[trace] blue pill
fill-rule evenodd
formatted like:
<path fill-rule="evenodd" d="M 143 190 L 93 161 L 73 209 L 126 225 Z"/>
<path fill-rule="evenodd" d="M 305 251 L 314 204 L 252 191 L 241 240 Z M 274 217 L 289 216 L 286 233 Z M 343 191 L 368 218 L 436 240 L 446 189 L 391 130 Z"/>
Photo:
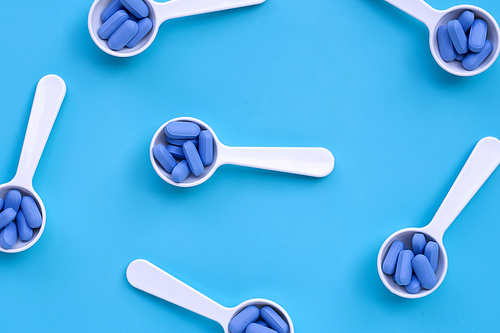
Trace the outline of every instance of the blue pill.
<path fill-rule="evenodd" d="M 421 285 L 418 279 L 415 275 L 413 275 L 410 282 L 405 288 L 409 294 L 414 294 L 418 293 L 421 289 Z"/>
<path fill-rule="evenodd" d="M 269 325 L 263 320 L 258 320 L 254 323 L 256 324 L 267 327 L 269 327 Z"/>
<path fill-rule="evenodd" d="M 199 144 L 198 146 L 200 157 L 202 161 L 205 166 L 212 164 L 213 160 L 213 148 L 214 146 L 213 137 L 209 130 L 205 130 L 200 132 L 199 139 Z"/>
<path fill-rule="evenodd" d="M 121 0 L 122 5 L 126 8 L 135 16 L 140 19 L 141 19 L 148 16 L 149 14 L 149 8 L 146 3 L 142 0 Z"/>
<path fill-rule="evenodd" d="M 175 182 L 180 183 L 186 179 L 191 173 L 191 171 L 188 164 L 186 160 L 181 160 L 183 161 L 179 162 L 172 172 L 172 180 Z"/>
<path fill-rule="evenodd" d="M 186 140 L 176 139 L 172 139 L 168 137 L 166 137 L 167 142 L 173 145 L 180 146 L 181 146 L 186 142 L 190 141 L 196 146 L 198 146 L 199 141 L 198 139 L 192 140 Z"/>
<path fill-rule="evenodd" d="M 128 42 L 126 46 L 129 48 L 132 48 L 138 44 L 149 32 L 152 29 L 153 25 L 152 21 L 148 18 L 145 18 L 137 22 L 138 26 L 138 31 L 137 33 L 132 40 Z"/>
<path fill-rule="evenodd" d="M 4 209 L 0 214 L 0 229 L 4 228 L 6 226 L 14 220 L 17 214 L 15 210 L 11 208 L 6 208 L 8 209 Z"/>
<path fill-rule="evenodd" d="M 0 211 L 3 209 L 4 203 L 3 199 L 0 199 Z"/>
<path fill-rule="evenodd" d="M 184 153 L 182 147 L 181 147 L 174 145 L 167 145 L 166 148 L 171 154 L 174 158 L 179 159 L 185 159 Z"/>
<path fill-rule="evenodd" d="M 187 141 L 182 146 L 184 154 L 189 165 L 191 172 L 196 176 L 200 176 L 204 171 L 204 166 L 199 154 L 195 146 L 192 142 L 188 141 Z"/>
<path fill-rule="evenodd" d="M 266 306 L 261 309 L 261 315 L 265 322 L 274 330 L 279 333 L 288 333 L 290 329 L 288 325 L 281 317 L 276 311 L 269 306 Z"/>
<path fill-rule="evenodd" d="M 437 243 L 432 241 L 431 241 L 429 242 L 428 242 L 425 248 L 424 254 L 427 258 L 429 261 L 434 272 L 438 271 L 437 270 L 439 253 L 439 247 Z"/>
<path fill-rule="evenodd" d="M 457 53 L 454 47 L 449 34 L 448 31 L 448 25 L 444 25 L 440 27 L 439 28 L 437 32 L 438 43 L 440 54 L 443 60 L 446 61 L 451 61 L 456 59 Z"/>
<path fill-rule="evenodd" d="M 33 231 L 29 226 L 23 213 L 21 209 L 17 214 L 16 219 L 16 223 L 19 236 L 20 240 L 25 241 L 25 242 L 31 240 L 31 239 L 33 235 Z"/>
<path fill-rule="evenodd" d="M 35 229 L 40 227 L 42 223 L 42 217 L 38 207 L 36 203 L 33 198 L 29 196 L 24 196 L 21 203 L 21 208 L 22 210 L 26 220 L 31 229 Z"/>
<path fill-rule="evenodd" d="M 126 11 L 122 10 L 119 10 L 114 14 L 99 28 L 98 33 L 101 38 L 105 40 L 109 38 L 124 22 L 128 20 L 129 16 Z"/>
<path fill-rule="evenodd" d="M 485 59 L 489 56 L 493 49 L 493 47 L 490 41 L 486 40 L 484 48 L 478 53 L 470 52 L 468 53 L 462 61 L 462 64 L 464 68 L 470 71 L 475 69 L 481 65 Z"/>
<path fill-rule="evenodd" d="M 17 240 L 17 228 L 15 223 L 11 221 L 0 233 L 0 245 L 5 249 L 11 249 L 15 244 Z"/>
<path fill-rule="evenodd" d="M 411 250 L 402 250 L 399 255 L 395 273 L 394 278 L 397 284 L 404 286 L 408 285 L 410 283 L 412 276 L 412 260 L 415 256 Z"/>
<path fill-rule="evenodd" d="M 455 60 L 460 61 L 461 61 L 465 58 L 466 54 L 461 54 L 457 55 L 457 56 Z"/>
<path fill-rule="evenodd" d="M 470 50 L 477 53 L 481 51 L 485 46 L 486 39 L 487 35 L 487 31 L 488 27 L 486 22 L 481 19 L 475 19 L 470 29 L 469 40 L 468 44 Z"/>
<path fill-rule="evenodd" d="M 412 247 L 414 255 L 421 254 L 423 255 L 426 244 L 426 239 L 424 235 L 420 233 L 415 233 L 412 239 Z"/>
<path fill-rule="evenodd" d="M 176 160 L 166 148 L 166 147 L 161 144 L 157 144 L 153 149 L 153 154 L 155 158 L 162 166 L 168 173 L 172 173 L 173 170 L 177 164 Z"/>
<path fill-rule="evenodd" d="M 468 52 L 467 38 L 463 29 L 462 26 L 458 20 L 453 20 L 448 23 L 448 32 L 452 41 L 454 47 L 458 54 L 464 54 Z"/>
<path fill-rule="evenodd" d="M 126 20 L 111 36 L 108 41 L 108 46 L 113 50 L 118 51 L 124 48 L 126 44 L 134 38 L 138 31 L 138 24 L 131 20 Z"/>
<path fill-rule="evenodd" d="M 245 333 L 276 333 L 276 331 L 270 328 L 260 325 L 256 323 L 252 323 L 248 325 L 248 326 Z"/>
<path fill-rule="evenodd" d="M 103 22 L 105 22 L 113 15 L 118 11 L 121 10 L 125 9 L 121 3 L 121 1 L 119 0 L 113 0 L 104 10 L 101 14 L 101 18 Z"/>
<path fill-rule="evenodd" d="M 250 324 L 255 322 L 259 318 L 260 310 L 255 306 L 252 305 L 245 308 L 232 319 L 229 323 L 228 327 L 231 333 L 242 333 Z"/>
<path fill-rule="evenodd" d="M 416 276 L 420 282 L 421 286 L 426 289 L 431 289 L 437 284 L 437 279 L 433 269 L 429 261 L 425 255 L 420 254 L 414 257 L 412 261 L 412 266 Z"/>
<path fill-rule="evenodd" d="M 172 139 L 191 140 L 196 139 L 199 135 L 201 131 L 199 125 L 191 122 L 182 122 L 171 122 L 166 125 L 165 130 L 165 134 L 168 138 Z"/>
<path fill-rule="evenodd" d="M 398 259 L 399 253 L 404 250 L 404 243 L 400 241 L 396 240 L 392 243 L 392 244 L 383 262 L 382 267 L 383 272 L 390 275 L 394 274 L 395 270 L 396 270 L 396 266 Z"/>
<path fill-rule="evenodd" d="M 14 209 L 14 211 L 18 212 L 21 203 L 22 197 L 21 193 L 17 190 L 10 190 L 7 194 L 5 198 L 4 209 L 10 208 Z"/>
<path fill-rule="evenodd" d="M 467 32 L 474 21 L 474 19 L 475 17 L 473 12 L 466 10 L 459 16 L 458 20 L 461 24 L 464 31 L 465 32 Z"/>

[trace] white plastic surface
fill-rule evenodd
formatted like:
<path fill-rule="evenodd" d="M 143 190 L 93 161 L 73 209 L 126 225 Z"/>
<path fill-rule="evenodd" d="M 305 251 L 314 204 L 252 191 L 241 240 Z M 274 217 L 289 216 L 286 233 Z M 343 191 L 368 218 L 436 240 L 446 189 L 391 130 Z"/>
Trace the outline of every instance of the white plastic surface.
<path fill-rule="evenodd" d="M 447 229 L 497 167 L 500 163 L 500 141 L 492 137 L 486 137 L 478 142 L 460 173 L 431 222 L 426 227 L 420 228 L 409 228 L 401 230 L 391 235 L 384 243 L 381 247 L 378 255 L 377 264 L 379 275 L 383 283 L 390 291 L 399 296 L 407 298 L 419 298 L 428 295 L 438 288 L 443 281 L 447 271 L 448 264 L 448 260 L 445 248 L 443 244 L 443 235 Z M 438 268 L 436 272 L 437 279 L 437 283 L 432 289 L 428 290 L 422 289 L 418 294 L 410 294 L 406 292 L 405 288 L 396 284 L 391 276 L 382 272 L 382 263 L 388 251 L 394 240 L 399 240 L 404 242 L 408 246 L 411 242 L 413 235 L 417 232 L 422 233 L 426 235 L 427 241 L 435 241 L 439 246 L 439 257 Z"/>
<path fill-rule="evenodd" d="M 66 86 L 64 81 L 59 77 L 55 75 L 49 75 L 42 78 L 38 83 L 27 129 L 22 150 L 17 172 L 13 180 L 6 184 L 0 186 L 0 197 L 4 198 L 7 192 L 12 189 L 18 189 L 23 195 L 29 195 L 34 198 L 40 210 L 42 217 L 42 224 L 40 228 L 34 232 L 33 238 L 27 242 L 23 242 L 18 239 L 17 243 L 10 250 L 6 250 L 0 247 L 0 251 L 10 253 L 15 253 L 23 251 L 29 248 L 36 243 L 41 236 L 45 228 L 46 216 L 45 208 L 42 201 L 38 195 L 34 190 L 32 184 L 32 180 L 40 159 L 66 93 Z"/>
<path fill-rule="evenodd" d="M 462 5 L 453 7 L 446 10 L 436 10 L 422 0 L 384 0 L 424 23 L 429 28 L 429 42 L 431 52 L 436 62 L 444 69 L 450 73 L 459 76 L 472 76 L 481 73 L 490 67 L 496 60 L 500 51 L 499 42 L 500 29 L 494 18 L 487 12 L 483 9 L 472 5 Z M 437 31 L 440 26 L 447 24 L 451 20 L 457 19 L 464 10 L 469 10 L 474 12 L 476 18 L 480 18 L 486 21 L 488 25 L 488 33 L 487 37 L 491 42 L 493 46 L 493 51 L 478 68 L 472 71 L 466 70 L 459 61 L 445 62 L 440 56 L 437 38 Z"/>
<path fill-rule="evenodd" d="M 283 148 L 265 147 L 261 148 L 247 147 L 230 147 L 226 146 L 219 141 L 214 131 L 206 124 L 199 119 L 187 117 L 182 117 L 173 119 L 161 126 L 155 134 L 152 140 L 150 148 L 150 156 L 151 162 L 155 170 L 160 177 L 172 185 L 180 187 L 191 187 L 201 184 L 211 177 L 218 167 L 228 164 L 296 174 L 314 177 L 324 177 L 330 174 L 333 170 L 335 161 L 331 152 L 324 148 Z M 177 183 L 172 180 L 171 175 L 167 173 L 155 159 L 152 151 L 154 146 L 160 143 L 165 144 L 166 140 L 164 132 L 164 129 L 167 124 L 175 121 L 187 121 L 197 123 L 204 130 L 209 130 L 214 138 L 214 159 L 212 164 L 205 167 L 205 172 L 200 176 L 191 175 L 181 183 Z"/>
<path fill-rule="evenodd" d="M 254 305 L 260 308 L 268 305 L 274 308 L 290 326 L 290 333 L 294 332 L 292 321 L 284 309 L 274 302 L 263 299 L 255 299 L 247 301 L 234 308 L 227 308 L 217 303 L 151 263 L 145 260 L 140 259 L 134 261 L 128 266 L 126 274 L 128 280 L 131 285 L 138 289 L 189 310 L 217 322 L 223 327 L 225 332 L 229 333 L 228 324 L 233 317 L 247 306 Z"/>
<path fill-rule="evenodd" d="M 118 57 L 129 57 L 134 56 L 142 52 L 150 46 L 154 40 L 158 32 L 160 25 L 166 20 L 175 18 L 219 11 L 260 4 L 266 0 L 171 0 L 164 3 L 159 3 L 152 0 L 145 0 L 150 10 L 149 18 L 153 21 L 153 26 L 150 32 L 133 48 L 125 48 L 119 51 L 115 51 L 110 49 L 106 40 L 102 40 L 97 33 L 99 28 L 103 23 L 100 16 L 103 11 L 113 0 L 95 0 L 90 10 L 88 18 L 88 26 L 90 34 L 93 40 L 100 49 L 109 54 Z"/>

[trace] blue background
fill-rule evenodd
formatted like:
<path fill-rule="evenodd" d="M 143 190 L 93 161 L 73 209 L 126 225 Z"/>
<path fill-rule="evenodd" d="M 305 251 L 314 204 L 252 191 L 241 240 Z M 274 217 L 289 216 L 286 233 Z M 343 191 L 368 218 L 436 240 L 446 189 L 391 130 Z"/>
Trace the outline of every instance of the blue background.
<path fill-rule="evenodd" d="M 500 172 L 496 170 L 447 232 L 444 239 L 450 266 L 444 283 L 434 294 L 419 300 L 406 300 L 390 294 L 378 277 L 376 263 L 378 249 L 389 234 L 408 226 L 423 226 L 430 221 L 477 141 L 488 135 L 500 137 L 499 88 L 500 63 L 474 78 L 451 76 L 434 62 L 429 50 L 426 26 L 381 0 L 323 1 L 269 0 L 262 5 L 164 22 L 153 45 L 144 54 L 128 59 L 114 58 L 99 50 L 88 35 L 87 18 L 91 0 L 8 1 L 2 5 L 0 68 L 1 85 L 0 182 L 8 182 L 15 174 L 37 81 L 46 74 L 58 74 L 67 82 L 68 92 L 33 181 L 45 204 L 48 216 L 46 231 L 38 243 L 26 252 L 14 255 L 0 254 L 1 331 L 37 332 L 223 332 L 218 324 L 130 287 L 125 276 L 127 264 L 144 257 L 225 306 L 233 306 L 254 297 L 270 298 L 284 307 L 292 318 L 297 332 L 349 332 L 494 331 L 500 324 L 498 241 L 500 237 Z M 153 133 L 165 122 L 177 116 L 194 116 L 210 124 L 224 144 L 248 146 L 323 146 L 332 151 L 337 163 L 331 176 L 317 179 L 230 166 L 221 167 L 208 182 L 194 188 L 180 189 L 163 182 L 151 167 L 148 149 Z M 474 1 L 500 19 L 500 3 L 495 0 Z M 434 0 L 429 3 L 440 10 L 458 4 L 451 0 Z"/>

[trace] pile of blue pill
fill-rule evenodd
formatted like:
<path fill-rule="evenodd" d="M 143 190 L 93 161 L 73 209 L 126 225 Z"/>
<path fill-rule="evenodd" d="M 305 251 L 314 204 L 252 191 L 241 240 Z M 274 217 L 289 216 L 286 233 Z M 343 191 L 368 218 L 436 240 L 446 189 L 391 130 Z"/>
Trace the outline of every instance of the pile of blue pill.
<path fill-rule="evenodd" d="M 473 12 L 466 10 L 461 14 L 457 20 L 452 20 L 446 25 L 442 25 L 438 30 L 437 35 L 440 54 L 443 60 L 448 62 L 456 60 L 461 62 L 464 68 L 470 71 L 475 69 L 489 56 L 493 49 L 493 45 L 487 38 L 488 25 L 483 19 L 476 19 Z"/>
<path fill-rule="evenodd" d="M 419 292 L 422 288 L 427 289 L 431 289 L 436 285 L 437 281 L 436 272 L 438 265 L 439 247 L 437 243 L 433 241 L 426 242 L 425 234 L 415 233 L 412 239 L 412 250 L 406 249 L 403 242 L 396 240 L 393 242 L 382 264 L 382 269 L 385 274 L 392 275 L 395 282 L 399 285 L 404 286 L 408 293 L 415 294 Z"/>
<path fill-rule="evenodd" d="M 202 130 L 198 124 L 192 122 L 176 121 L 167 124 L 164 131 L 166 136 L 167 145 L 158 144 L 153 147 L 153 154 L 155 158 L 161 165 L 167 173 L 171 174 L 172 180 L 178 183 L 182 182 L 191 174 L 198 176 L 204 174 L 204 167 L 212 164 L 214 151 L 214 142 L 212 134 L 209 130 Z"/>
<path fill-rule="evenodd" d="M 153 22 L 147 17 L 149 14 L 149 6 L 142 0 L 113 0 L 101 14 L 101 18 L 104 23 L 99 29 L 98 33 L 101 38 L 108 41 L 108 45 L 112 50 L 119 51 L 125 47 L 132 48 L 138 44 L 149 32 L 153 26 Z"/>
<path fill-rule="evenodd" d="M 259 310 L 260 309 L 252 305 L 247 307 L 235 316 L 230 322 L 228 328 L 231 333 L 287 333 L 290 331 L 289 326 L 275 310 L 269 306 L 266 306 Z"/>
<path fill-rule="evenodd" d="M 32 239 L 33 235 L 33 229 L 40 228 L 42 221 L 42 217 L 38 207 L 34 199 L 29 196 L 22 197 L 21 193 L 17 190 L 10 190 L 6 195 L 5 200 L 0 199 L 0 245 L 5 249 L 10 249 L 16 244 L 18 237 L 22 241 L 26 242 Z"/>

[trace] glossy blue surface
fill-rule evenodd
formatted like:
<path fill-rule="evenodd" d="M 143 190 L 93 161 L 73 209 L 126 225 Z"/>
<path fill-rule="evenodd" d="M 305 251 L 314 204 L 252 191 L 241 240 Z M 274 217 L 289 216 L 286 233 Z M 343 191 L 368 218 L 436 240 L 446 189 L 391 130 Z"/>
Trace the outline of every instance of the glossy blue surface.
<path fill-rule="evenodd" d="M 439 68 L 430 52 L 428 27 L 382 0 L 329 1 L 269 0 L 258 6 L 164 22 L 153 45 L 134 58 L 119 59 L 102 52 L 90 38 L 86 21 L 92 0 L 76 0 L 64 5 L 59 1 L 5 1 L 2 8 L 8 13 L 22 13 L 22 25 L 18 15 L 4 15 L 0 21 L 4 48 L 0 55 L 0 113 L 0 183 L 8 182 L 15 176 L 37 81 L 46 74 L 56 73 L 66 80 L 68 91 L 32 183 L 47 209 L 46 230 L 33 248 L 16 255 L 0 253 L 2 295 L 2 332 L 20 332 L 20 323 L 37 332 L 151 332 L 224 333 L 220 325 L 130 287 L 125 276 L 126 266 L 135 259 L 147 259 L 225 306 L 235 306 L 248 299 L 262 297 L 278 302 L 291 316 L 296 332 L 398 332 L 403 326 L 406 332 L 491 332 L 500 326 L 500 283 L 485 284 L 483 271 L 493 281 L 500 280 L 500 269 L 487 255 L 496 251 L 500 233 L 500 171 L 496 170 L 443 236 L 449 261 L 447 276 L 435 293 L 414 301 L 392 295 L 378 278 L 376 259 L 381 245 L 391 233 L 406 227 L 423 227 L 431 220 L 478 140 L 489 135 L 500 137 L 500 62 L 476 77 L 456 77 Z M 224 165 L 206 182 L 193 188 L 177 188 L 163 181 L 152 168 L 149 149 L 153 135 L 163 123 L 180 116 L 194 116 L 211 126 L 223 144 L 243 146 L 316 146 L 329 148 L 337 160 L 330 176 L 318 179 Z M 500 1 L 482 0 L 473 2 L 500 19 Z M 429 0 L 438 9 L 446 9 L 463 1 Z"/>
<path fill-rule="evenodd" d="M 453 43 L 454 47 L 458 54 L 464 54 L 468 52 L 468 43 L 466 35 L 461 23 L 457 20 L 453 20 L 448 23 L 448 32 Z"/>
<path fill-rule="evenodd" d="M 108 44 L 111 49 L 116 51 L 120 50 L 125 47 L 125 45 L 131 41 L 135 36 L 138 32 L 138 24 L 132 20 L 127 20 L 112 34 L 108 41 Z"/>
<path fill-rule="evenodd" d="M 168 173 L 172 173 L 172 170 L 176 167 L 177 163 L 175 159 L 172 155 L 166 148 L 165 146 L 161 144 L 157 144 L 157 145 L 153 147 L 153 155 L 155 158 L 160 164 Z"/>
<path fill-rule="evenodd" d="M 402 250 L 399 255 L 395 273 L 394 274 L 394 279 L 396 283 L 402 286 L 406 286 L 410 283 L 412 276 L 412 261 L 414 257 L 414 253 L 410 250 Z"/>
<path fill-rule="evenodd" d="M 16 220 L 17 230 L 19 238 L 23 241 L 30 241 L 33 235 L 33 231 L 31 227 L 28 224 L 25 217 L 21 209 L 17 214 L 16 216 Z"/>
<path fill-rule="evenodd" d="M 200 127 L 196 123 L 175 121 L 176 122 L 171 122 L 166 125 L 165 130 L 165 134 L 168 138 L 173 139 L 193 140 L 197 138 L 200 133 Z"/>
<path fill-rule="evenodd" d="M 246 330 L 248 325 L 254 322 L 258 319 L 260 314 L 260 310 L 254 305 L 250 305 L 237 314 L 229 323 L 228 327 L 231 333 L 241 333 Z"/>
<path fill-rule="evenodd" d="M 212 134 L 207 130 L 203 130 L 205 131 L 201 131 L 199 138 L 199 151 L 200 157 L 202 161 L 205 166 L 209 165 L 213 162 L 213 158 L 214 142 Z"/>
<path fill-rule="evenodd" d="M 415 233 L 412 239 L 412 250 L 414 254 L 415 255 L 419 254 L 423 254 L 426 246 L 426 240 L 425 235 L 424 235 L 420 233 Z"/>
<path fill-rule="evenodd" d="M 188 163 L 191 171 L 195 176 L 200 176 L 204 171 L 204 166 L 196 147 L 191 141 L 188 141 L 183 144 L 182 149 L 183 147 L 183 152 Z"/>
<path fill-rule="evenodd" d="M 22 197 L 21 193 L 17 190 L 10 190 L 5 197 L 5 200 L 4 209 L 11 208 L 15 211 L 18 212 L 21 202 Z"/>
<path fill-rule="evenodd" d="M 105 22 L 99 27 L 98 32 L 98 33 L 101 38 L 106 40 L 106 39 L 110 38 L 113 34 L 124 22 L 128 20 L 129 16 L 129 14 L 124 10 L 119 10 L 114 14 Z"/>
<path fill-rule="evenodd" d="M 437 279 L 433 269 L 429 261 L 425 255 L 419 254 L 412 260 L 412 264 L 414 272 L 420 283 L 423 288 L 427 289 L 431 289 L 436 285 Z"/>

